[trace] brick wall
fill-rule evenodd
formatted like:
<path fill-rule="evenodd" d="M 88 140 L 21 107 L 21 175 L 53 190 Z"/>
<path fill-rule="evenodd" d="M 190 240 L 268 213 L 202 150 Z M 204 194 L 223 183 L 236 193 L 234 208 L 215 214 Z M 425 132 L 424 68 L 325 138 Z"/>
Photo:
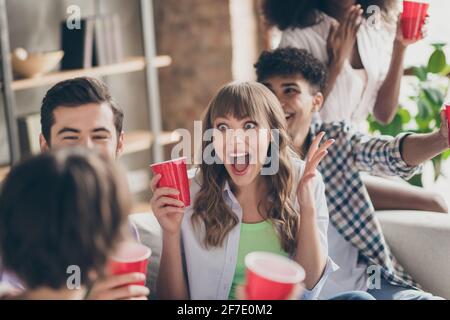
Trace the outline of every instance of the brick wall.
<path fill-rule="evenodd" d="M 193 121 L 200 118 L 201 114 L 216 91 L 224 84 L 232 80 L 232 44 L 230 24 L 229 0 L 182 0 L 154 0 L 155 10 L 158 54 L 169 54 L 173 60 L 173 64 L 168 68 L 160 69 L 160 82 L 163 128 L 170 130 L 181 128 L 193 129 Z"/>

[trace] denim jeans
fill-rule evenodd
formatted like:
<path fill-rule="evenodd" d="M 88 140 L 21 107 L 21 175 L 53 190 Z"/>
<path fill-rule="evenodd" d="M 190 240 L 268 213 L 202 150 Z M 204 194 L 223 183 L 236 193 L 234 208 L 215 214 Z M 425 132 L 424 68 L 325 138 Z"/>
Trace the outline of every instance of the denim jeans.
<path fill-rule="evenodd" d="M 444 300 L 441 297 L 435 296 L 430 293 L 419 290 L 416 290 L 390 284 L 390 283 L 383 279 L 381 281 L 381 289 L 371 289 L 367 291 L 370 294 L 377 300 Z"/>

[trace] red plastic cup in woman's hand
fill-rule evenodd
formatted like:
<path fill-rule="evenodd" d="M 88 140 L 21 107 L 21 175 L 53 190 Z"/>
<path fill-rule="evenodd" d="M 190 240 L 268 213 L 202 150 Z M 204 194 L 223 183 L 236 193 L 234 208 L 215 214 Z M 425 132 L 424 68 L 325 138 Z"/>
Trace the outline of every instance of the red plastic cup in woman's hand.
<path fill-rule="evenodd" d="M 169 196 L 173 198 L 182 201 L 186 207 L 190 205 L 190 198 L 189 183 L 187 174 L 186 159 L 185 157 L 177 159 L 154 164 L 150 166 L 152 170 L 154 175 L 160 174 L 161 177 L 157 185 L 158 188 L 166 187 L 176 189 L 179 191 L 179 195 L 175 196 L 171 195 Z"/>
<path fill-rule="evenodd" d="M 119 275 L 133 273 L 142 273 L 145 275 L 147 272 L 148 260 L 151 255 L 151 249 L 137 242 L 127 241 L 119 244 L 118 248 L 114 254 L 110 259 L 109 264 L 109 270 L 112 275 Z M 142 282 L 131 283 L 129 284 L 140 285 L 145 286 L 145 281 L 140 281 Z"/>
<path fill-rule="evenodd" d="M 246 273 L 246 287 L 245 285 L 246 296 L 248 300 L 285 300 L 289 298 L 296 285 L 302 282 L 305 277 L 304 269 L 294 261 L 282 256 L 266 252 L 252 252 L 245 257 Z"/>
<path fill-rule="evenodd" d="M 423 1 L 403 1 L 403 11 L 401 17 L 402 32 L 405 39 L 412 40 L 416 40 L 420 38 L 423 26 L 424 26 L 427 15 L 429 4 Z"/>

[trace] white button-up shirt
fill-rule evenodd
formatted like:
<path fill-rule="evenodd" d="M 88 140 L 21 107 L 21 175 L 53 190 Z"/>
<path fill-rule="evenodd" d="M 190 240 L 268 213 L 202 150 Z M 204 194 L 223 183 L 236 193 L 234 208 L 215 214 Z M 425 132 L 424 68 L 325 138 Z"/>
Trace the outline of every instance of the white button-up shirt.
<path fill-rule="evenodd" d="M 221 247 L 205 249 L 203 245 L 204 233 L 200 231 L 204 227 L 194 229 L 191 219 L 193 212 L 193 203 L 187 209 L 181 226 L 183 261 L 191 299 L 220 300 L 228 299 L 236 267 L 237 261 L 240 237 L 240 224 L 242 220 L 242 208 L 232 192 L 227 182 L 223 191 L 224 200 L 239 220 L 239 224 L 230 231 Z M 323 252 L 327 257 L 326 267 L 321 278 L 312 290 L 306 290 L 301 298 L 310 300 L 317 298 L 329 274 L 337 270 L 338 266 L 328 257 L 327 230 L 329 220 L 324 184 L 319 172 L 314 180 L 314 188 L 317 225 L 320 233 L 320 240 Z M 189 174 L 191 178 L 191 198 L 193 202 L 201 186 L 199 172 L 191 170 Z M 299 182 L 304 170 L 304 162 L 299 159 L 292 158 L 294 182 Z M 300 209 L 294 191 L 293 193 L 294 205 L 296 210 Z"/>

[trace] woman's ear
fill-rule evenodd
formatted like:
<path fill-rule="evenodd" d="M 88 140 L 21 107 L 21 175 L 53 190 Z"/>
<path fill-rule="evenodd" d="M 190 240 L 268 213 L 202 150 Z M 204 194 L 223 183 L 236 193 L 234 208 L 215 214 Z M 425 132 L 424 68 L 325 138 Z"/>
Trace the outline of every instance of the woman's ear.
<path fill-rule="evenodd" d="M 313 100 L 313 111 L 315 112 L 319 112 L 323 106 L 324 98 L 323 94 L 320 92 L 318 92 L 314 95 Z"/>

